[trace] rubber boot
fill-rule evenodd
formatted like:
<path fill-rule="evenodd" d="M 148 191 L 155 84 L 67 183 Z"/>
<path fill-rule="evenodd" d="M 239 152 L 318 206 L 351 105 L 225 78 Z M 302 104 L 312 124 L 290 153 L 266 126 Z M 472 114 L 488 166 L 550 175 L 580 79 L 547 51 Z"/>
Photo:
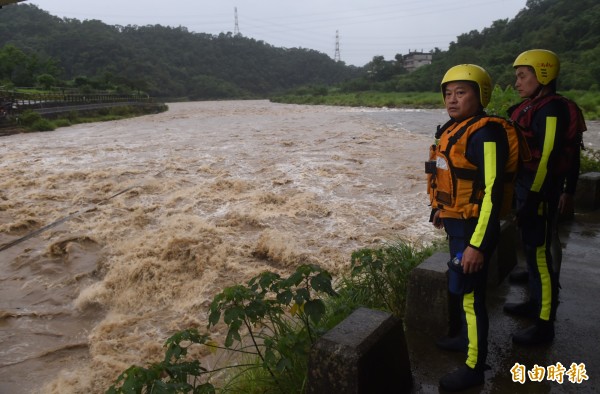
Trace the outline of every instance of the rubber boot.
<path fill-rule="evenodd" d="M 555 334 L 553 321 L 547 321 L 539 319 L 535 324 L 516 333 L 512 336 L 513 343 L 526 346 L 531 346 L 547 344 L 551 343 L 553 341 Z"/>
<path fill-rule="evenodd" d="M 509 282 L 515 284 L 525 284 L 528 282 L 529 278 L 529 274 L 527 270 L 520 270 L 522 271 L 511 272 L 509 275 Z"/>
<path fill-rule="evenodd" d="M 461 391 L 484 384 L 484 372 L 482 368 L 471 368 L 465 364 L 454 371 L 447 374 L 440 379 L 439 384 L 441 389 L 452 392 Z"/>
<path fill-rule="evenodd" d="M 465 353 L 466 354 L 468 350 L 468 340 L 464 335 L 460 334 L 453 337 L 446 336 L 439 339 L 435 342 L 436 346 L 441 349 L 449 351 Z"/>
<path fill-rule="evenodd" d="M 525 302 L 519 303 L 506 303 L 503 308 L 504 312 L 511 315 L 522 317 L 534 318 L 537 316 L 538 310 L 537 306 L 530 300 Z"/>

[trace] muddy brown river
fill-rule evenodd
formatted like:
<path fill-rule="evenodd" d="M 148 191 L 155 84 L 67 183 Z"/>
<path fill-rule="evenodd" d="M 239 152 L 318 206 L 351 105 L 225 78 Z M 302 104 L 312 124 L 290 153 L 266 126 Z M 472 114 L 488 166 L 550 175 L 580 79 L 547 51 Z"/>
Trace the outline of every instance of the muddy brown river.
<path fill-rule="evenodd" d="M 300 263 L 315 263 L 338 275 L 349 268 L 352 251 L 402 239 L 420 246 L 444 235 L 430 226 L 423 165 L 435 126 L 446 121 L 444 110 L 391 110 L 274 104 L 266 101 L 171 103 L 168 112 L 126 120 L 78 125 L 50 132 L 21 134 L 0 137 L 0 260 L 0 393 L 103 393 L 123 369 L 163 358 L 163 341 L 174 332 L 192 326 L 206 328 L 208 303 L 223 287 L 242 282 L 265 270 L 288 274 Z M 600 126 L 592 121 L 586 140 L 590 146 L 597 147 Z M 214 338 L 220 340 L 223 334 L 213 331 Z"/>

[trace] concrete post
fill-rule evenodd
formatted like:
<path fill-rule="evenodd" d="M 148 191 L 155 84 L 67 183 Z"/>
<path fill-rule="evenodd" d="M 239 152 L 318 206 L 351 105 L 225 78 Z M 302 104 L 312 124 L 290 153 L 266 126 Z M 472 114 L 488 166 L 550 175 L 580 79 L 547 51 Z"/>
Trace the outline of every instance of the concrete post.
<path fill-rule="evenodd" d="M 412 387 L 412 376 L 408 351 L 405 339 L 402 321 L 385 312 L 364 308 L 360 308 L 318 340 L 311 350 L 309 360 L 307 394 L 322 394 L 326 393 L 345 394 L 409 393 Z"/>
<path fill-rule="evenodd" d="M 448 328 L 448 291 L 447 278 L 446 273 L 448 269 L 447 263 L 450 255 L 446 252 L 439 252 L 434 254 L 424 261 L 410 272 L 407 289 L 405 320 L 408 329 L 422 331 L 434 337 L 440 337 L 446 335 Z"/>
<path fill-rule="evenodd" d="M 517 264 L 518 260 L 517 258 L 518 238 L 516 223 L 514 220 L 501 220 L 501 234 L 497 247 L 492 256 L 488 273 L 488 286 L 491 288 L 498 286 L 507 276 Z"/>
<path fill-rule="evenodd" d="M 591 211 L 600 208 L 600 172 L 588 172 L 580 175 L 578 180 L 576 193 L 574 198 L 575 202 L 575 208 L 579 211 Z"/>

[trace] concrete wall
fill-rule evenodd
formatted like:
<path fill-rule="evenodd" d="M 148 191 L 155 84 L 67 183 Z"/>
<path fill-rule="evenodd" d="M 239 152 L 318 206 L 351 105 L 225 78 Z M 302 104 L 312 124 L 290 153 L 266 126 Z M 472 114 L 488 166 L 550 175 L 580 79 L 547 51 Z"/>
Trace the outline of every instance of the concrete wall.
<path fill-rule="evenodd" d="M 385 312 L 364 308 L 360 308 L 318 340 L 311 350 L 309 360 L 307 394 L 346 394 L 409 393 L 412 386 L 412 376 L 408 351 L 405 339 L 402 321 Z"/>
<path fill-rule="evenodd" d="M 600 172 L 591 172 L 580 175 L 574 200 L 575 200 L 575 208 L 579 211 L 591 211 L 600 208 Z"/>

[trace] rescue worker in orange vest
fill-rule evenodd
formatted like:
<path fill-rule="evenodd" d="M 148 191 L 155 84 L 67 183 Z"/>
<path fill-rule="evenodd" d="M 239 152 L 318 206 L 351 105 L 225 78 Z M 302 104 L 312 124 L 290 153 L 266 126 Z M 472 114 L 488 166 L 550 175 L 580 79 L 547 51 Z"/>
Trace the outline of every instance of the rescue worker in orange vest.
<path fill-rule="evenodd" d="M 567 212 L 572 209 L 573 199 L 578 178 L 583 132 L 586 128 L 582 114 L 576 104 L 556 93 L 556 87 L 560 66 L 558 56 L 549 50 L 536 49 L 522 52 L 514 62 L 516 77 L 515 87 L 524 101 L 509 109 L 510 118 L 520 125 L 524 132 L 531 156 L 531 161 L 525 162 L 518 174 L 516 185 L 517 216 L 527 264 L 529 289 L 529 300 L 522 303 L 507 303 L 504 307 L 505 313 L 535 318 L 535 324 L 513 335 L 513 342 L 522 345 L 532 345 L 550 343 L 554 337 L 554 323 L 558 301 L 558 280 L 560 271 L 561 251 L 556 227 L 558 212 Z"/>
<path fill-rule="evenodd" d="M 449 261 L 449 311 L 450 316 L 448 336 L 435 342 L 442 349 L 467 352 L 466 364 L 440 378 L 440 387 L 445 390 L 458 391 L 483 384 L 485 364 L 488 351 L 488 316 L 486 306 L 486 286 L 489 261 L 500 237 L 500 216 L 503 210 L 510 208 L 512 197 L 512 188 L 518 165 L 518 140 L 515 129 L 502 118 L 485 115 L 484 109 L 491 99 L 492 83 L 489 74 L 481 67 L 470 63 L 451 67 L 442 78 L 441 87 L 446 109 L 451 119 L 443 126 L 438 128 L 435 144 L 431 146 L 429 161 L 425 164 L 428 177 L 428 190 L 432 206 L 431 220 L 436 228 L 444 228 L 448 236 L 451 260 L 462 255 L 455 266 Z"/>

